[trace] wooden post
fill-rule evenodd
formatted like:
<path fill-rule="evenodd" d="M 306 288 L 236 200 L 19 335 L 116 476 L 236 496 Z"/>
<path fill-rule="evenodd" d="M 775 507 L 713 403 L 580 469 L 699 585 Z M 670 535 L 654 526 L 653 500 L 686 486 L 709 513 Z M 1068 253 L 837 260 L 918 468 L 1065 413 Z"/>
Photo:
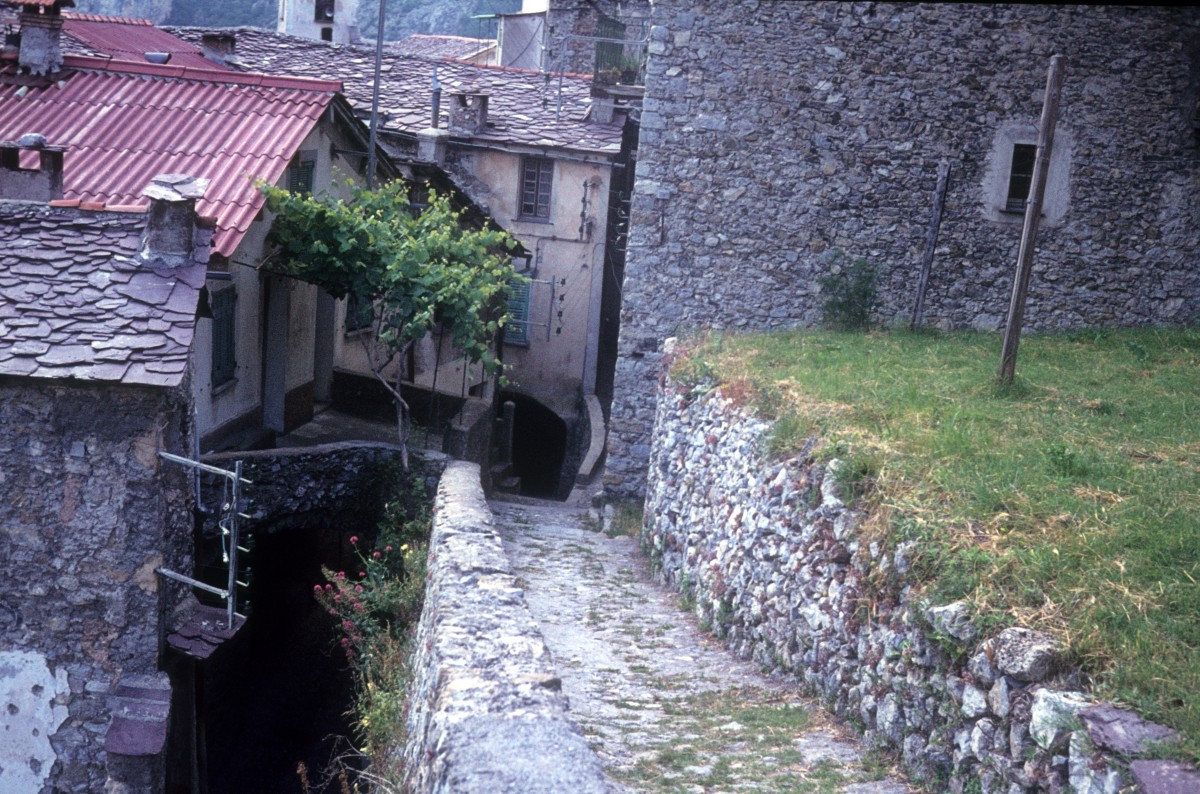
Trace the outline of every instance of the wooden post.
<path fill-rule="evenodd" d="M 923 308 L 927 285 L 931 269 L 944 206 L 945 195 L 947 188 L 950 165 L 948 161 L 943 160 L 939 163 L 930 228 L 927 235 L 913 315 L 910 328 L 914 331 L 923 324 Z"/>
<path fill-rule="evenodd" d="M 1024 222 L 1008 317 L 1003 341 L 1000 365 L 997 378 L 1001 385 L 1012 384 L 1015 374 L 1015 368 L 1034 250 L 1042 208 L 1065 69 L 1065 59 L 1059 54 L 1051 58 L 1049 67 L 1030 194 L 1026 204 Z"/>

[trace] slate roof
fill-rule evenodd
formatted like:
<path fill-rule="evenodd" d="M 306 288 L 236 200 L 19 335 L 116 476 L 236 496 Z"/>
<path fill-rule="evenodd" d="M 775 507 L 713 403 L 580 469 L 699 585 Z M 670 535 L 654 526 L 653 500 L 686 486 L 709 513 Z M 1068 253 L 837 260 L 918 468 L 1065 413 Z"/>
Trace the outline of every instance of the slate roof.
<path fill-rule="evenodd" d="M 64 198 L 146 206 L 141 190 L 158 174 L 183 173 L 212 180 L 207 193 L 197 204 L 198 214 L 216 219 L 213 252 L 229 258 L 265 202 L 250 177 L 277 183 L 298 148 L 331 103 L 340 87 L 334 82 L 180 66 L 125 62 L 82 56 L 65 56 L 63 69 L 52 81 L 18 75 L 15 57 L 0 58 L 0 140 L 16 140 L 29 131 L 43 134 L 50 145 L 64 146 Z"/>
<path fill-rule="evenodd" d="M 193 337 L 198 296 L 205 279 L 206 266 L 202 260 L 192 266 L 169 270 L 142 269 L 134 259 L 147 217 L 145 211 L 103 212 L 29 202 L 0 201 L 0 375 L 64 378 L 166 387 L 180 386 L 185 376 Z M 206 245 L 200 246 L 198 258 L 207 259 Z"/>
<path fill-rule="evenodd" d="M 472 142 L 497 145 L 569 150 L 607 155 L 619 154 L 623 118 L 609 124 L 589 123 L 591 78 L 574 75 L 557 76 L 524 70 L 384 53 L 382 60 L 381 111 L 387 115 L 382 127 L 387 132 L 414 134 L 430 126 L 432 79 L 435 67 L 443 90 L 442 108 L 448 108 L 450 92 L 484 93 L 489 96 L 488 128 L 469 137 Z M 235 53 L 227 62 L 235 67 L 275 74 L 319 77 L 341 81 L 345 95 L 360 116 L 370 113 L 375 50 L 360 45 L 340 45 L 252 28 L 220 29 L 236 37 Z M 182 38 L 195 42 L 212 29 L 168 28 Z M 441 127 L 448 127 L 448 115 L 443 109 Z M 558 114 L 561 81 L 562 111 Z"/>
<path fill-rule="evenodd" d="M 496 39 L 484 39 L 445 35 L 413 34 L 398 41 L 385 43 L 386 51 L 398 55 L 406 55 L 430 58 L 455 59 L 468 59 L 495 48 L 497 44 Z"/>

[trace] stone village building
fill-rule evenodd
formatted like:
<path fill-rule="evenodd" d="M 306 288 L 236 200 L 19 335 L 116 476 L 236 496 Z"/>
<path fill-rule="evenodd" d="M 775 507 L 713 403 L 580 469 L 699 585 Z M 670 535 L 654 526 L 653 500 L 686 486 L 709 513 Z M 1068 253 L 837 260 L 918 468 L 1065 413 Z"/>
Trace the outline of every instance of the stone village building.
<path fill-rule="evenodd" d="M 522 457 L 521 443 L 537 438 L 525 453 L 553 472 L 541 493 L 565 495 L 577 477 L 589 429 L 604 425 L 601 407 L 611 393 L 627 204 L 631 183 L 636 132 L 634 98 L 612 91 L 597 90 L 591 77 L 476 65 L 453 60 L 400 55 L 385 51 L 382 59 L 380 142 L 397 162 L 437 165 L 485 212 L 519 241 L 530 256 L 519 267 L 532 281 L 509 306 L 515 318 L 505 337 L 504 355 L 512 382 L 503 397 L 517 401 L 517 458 Z M 338 44 L 249 28 L 225 30 L 178 29 L 173 31 L 229 66 L 273 74 L 339 79 L 359 118 L 370 117 L 374 48 Z"/>
<path fill-rule="evenodd" d="M 309 285 L 259 269 L 271 220 L 253 179 L 320 192 L 362 169 L 365 157 L 343 154 L 365 151 L 367 135 L 339 94 L 338 82 L 234 73 L 203 58 L 197 49 L 144 22 L 87 15 L 59 16 L 61 47 L 46 65 L 26 65 L 21 54 L 6 51 L 0 66 L 0 140 L 14 140 L 29 133 L 41 134 L 50 145 L 65 147 L 60 181 L 63 197 L 91 203 L 146 204 L 139 194 L 143 182 L 158 173 L 186 173 L 211 180 L 196 208 L 216 224 L 203 303 L 211 317 L 196 328 L 193 388 L 200 446 L 206 450 L 253 443 L 261 436 L 287 432 L 312 417 L 314 401 L 328 400 L 335 360 L 349 346 L 333 331 L 346 307 Z M 21 53 L 25 53 L 31 15 L 21 16 Z M 381 157 L 381 176 L 396 174 L 386 157 Z M 22 155 L 25 167 L 35 167 L 35 152 Z"/>
<path fill-rule="evenodd" d="M 161 777 L 170 686 L 160 671 L 166 626 L 187 597 L 186 589 L 158 576 L 158 567 L 190 572 L 193 554 L 190 484 L 186 470 L 160 460 L 159 451 L 185 455 L 192 449 L 191 353 L 213 228 L 197 221 L 192 207 L 204 184 L 181 176 L 149 187 L 152 208 L 50 200 L 52 167 L 31 173 L 15 170 L 17 147 L 3 145 L 0 173 L 0 459 L 0 566 L 6 583 L 0 595 L 0 703 L 4 708 L 0 746 L 0 791 L 96 792 L 106 785 Z M 43 148 L 41 159 L 62 161 L 63 149 Z M 40 193 L 39 201 L 11 201 L 11 194 Z"/>
<path fill-rule="evenodd" d="M 995 330 L 1005 322 L 1021 227 L 1031 144 L 1035 144 L 1049 57 L 1059 52 L 1067 58 L 1066 78 L 1025 322 L 1028 330 L 1191 323 L 1200 315 L 1200 158 L 1197 105 L 1200 89 L 1200 16 L 1194 8 L 1083 6 L 655 0 L 653 15 L 608 452 L 605 487 L 616 496 L 642 495 L 657 374 L 664 338 L 701 326 L 742 330 L 814 325 L 822 321 L 816 277 L 827 271 L 833 250 L 872 261 L 880 270 L 880 321 L 907 324 L 912 313 L 939 162 L 950 163 L 951 173 L 925 307 L 927 325 Z"/>

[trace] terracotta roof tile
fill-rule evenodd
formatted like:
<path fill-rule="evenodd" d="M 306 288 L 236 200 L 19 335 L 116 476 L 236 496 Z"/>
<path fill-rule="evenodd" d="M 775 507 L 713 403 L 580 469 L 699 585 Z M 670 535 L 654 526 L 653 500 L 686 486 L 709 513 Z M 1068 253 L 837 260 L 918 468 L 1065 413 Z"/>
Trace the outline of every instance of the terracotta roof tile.
<path fill-rule="evenodd" d="M 443 109 L 451 92 L 480 92 L 489 95 L 488 128 L 470 137 L 474 142 L 556 148 L 616 155 L 620 149 L 622 123 L 598 124 L 587 121 L 590 107 L 591 79 L 575 75 L 559 76 L 524 70 L 410 56 L 384 52 L 381 71 L 381 106 L 387 117 L 382 126 L 385 131 L 413 134 L 429 126 L 431 110 L 431 85 L 435 67 L 443 90 Z M 340 45 L 251 28 L 220 30 L 236 37 L 235 55 L 227 63 L 243 68 L 267 73 L 335 79 L 343 83 L 345 96 L 360 114 L 370 113 L 374 62 L 374 49 L 353 45 Z M 195 42 L 210 29 L 190 28 L 167 28 L 182 38 Z M 448 126 L 448 118 L 443 111 L 441 127 Z"/>
<path fill-rule="evenodd" d="M 16 74 L 15 61 L 0 61 L 0 140 L 13 140 L 32 130 L 43 134 L 51 144 L 64 146 L 64 198 L 97 208 L 97 203 L 128 208 L 147 206 L 141 191 L 158 173 L 185 173 L 212 181 L 196 212 L 215 220 L 213 252 L 229 258 L 265 202 L 252 180 L 279 181 L 297 148 L 332 101 L 339 83 L 167 65 L 116 62 L 106 59 L 68 56 L 56 82 L 33 81 Z"/>
<path fill-rule="evenodd" d="M 206 268 L 203 263 L 176 270 L 147 270 L 135 260 L 146 218 L 145 214 L 100 212 L 29 202 L 0 201 L 0 375 L 82 379 L 159 386 L 179 386 L 186 374 L 195 325 L 194 315 Z M 209 232 L 202 230 L 198 234 L 205 246 Z"/>

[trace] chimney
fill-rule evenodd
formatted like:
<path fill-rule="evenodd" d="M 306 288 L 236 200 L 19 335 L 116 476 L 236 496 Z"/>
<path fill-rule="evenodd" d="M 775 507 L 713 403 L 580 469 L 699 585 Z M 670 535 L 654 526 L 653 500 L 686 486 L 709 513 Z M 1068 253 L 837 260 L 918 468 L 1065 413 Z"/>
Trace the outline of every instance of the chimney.
<path fill-rule="evenodd" d="M 211 180 L 179 174 L 168 174 L 156 176 L 141 194 L 151 199 L 148 217 L 138 256 L 143 266 L 158 269 L 186 267 L 196 263 L 195 250 L 195 238 L 197 233 L 196 200 L 202 197 Z"/>
<path fill-rule="evenodd" d="M 201 53 L 204 58 L 223 67 L 234 55 L 236 48 L 236 37 L 233 33 L 213 32 L 202 33 L 201 42 Z"/>
<path fill-rule="evenodd" d="M 44 136 L 35 133 L 25 135 L 16 143 L 8 141 L 0 142 L 0 199 L 12 199 L 45 202 L 63 198 L 63 159 L 65 147 L 47 146 Z M 38 168 L 21 168 L 21 151 L 31 153 L 26 155 L 27 162 L 32 159 L 32 153 L 37 152 Z"/>
<path fill-rule="evenodd" d="M 44 75 L 54 73 L 62 67 L 63 59 L 60 42 L 62 26 L 61 8 L 75 6 L 74 0 L 40 0 L 36 2 L 23 3 L 19 17 L 20 37 L 18 62 L 21 69 L 35 75 Z"/>
<path fill-rule="evenodd" d="M 453 93 L 451 97 L 449 112 L 449 127 L 451 132 L 457 134 L 472 135 L 486 128 L 487 120 L 488 96 L 482 93 Z"/>

